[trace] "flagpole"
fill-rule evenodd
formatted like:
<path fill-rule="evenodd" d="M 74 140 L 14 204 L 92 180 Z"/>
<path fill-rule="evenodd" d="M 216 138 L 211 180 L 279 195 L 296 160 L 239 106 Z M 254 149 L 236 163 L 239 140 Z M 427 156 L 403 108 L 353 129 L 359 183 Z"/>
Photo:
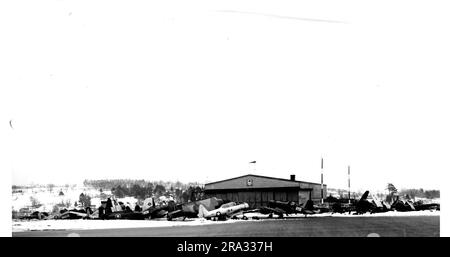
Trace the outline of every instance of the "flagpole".
<path fill-rule="evenodd" d="M 251 161 L 253 162 L 249 162 L 249 164 L 253 164 L 253 172 L 255 175 L 256 171 L 256 161 Z"/>

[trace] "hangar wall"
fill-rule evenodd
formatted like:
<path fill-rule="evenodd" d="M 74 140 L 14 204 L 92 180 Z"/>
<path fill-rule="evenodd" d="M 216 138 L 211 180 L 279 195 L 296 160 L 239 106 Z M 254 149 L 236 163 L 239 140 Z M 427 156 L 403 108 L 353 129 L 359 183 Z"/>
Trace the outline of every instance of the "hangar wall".
<path fill-rule="evenodd" d="M 284 190 L 274 189 L 261 189 L 259 190 L 249 190 L 243 191 L 235 190 L 231 191 L 225 190 L 226 191 L 210 190 L 205 190 L 206 196 L 211 197 L 215 196 L 216 197 L 225 200 L 237 202 L 245 202 L 249 204 L 250 208 L 257 208 L 263 206 L 267 206 L 270 200 L 283 201 L 293 201 L 299 203 L 299 189 L 288 189 Z M 307 194 L 309 195 L 309 190 Z"/>
<path fill-rule="evenodd" d="M 249 174 L 244 176 L 229 179 L 216 182 L 209 183 L 205 185 L 205 195 L 208 197 L 215 197 L 230 201 L 239 202 L 247 202 L 251 208 L 257 208 L 263 206 L 267 206 L 269 200 L 284 201 L 293 201 L 299 204 L 303 204 L 310 198 L 316 203 L 320 202 L 321 196 L 321 188 L 320 184 L 298 181 L 295 180 L 295 176 L 292 176 L 291 179 L 283 179 Z M 326 195 L 326 187 L 324 184 L 324 198 Z"/>

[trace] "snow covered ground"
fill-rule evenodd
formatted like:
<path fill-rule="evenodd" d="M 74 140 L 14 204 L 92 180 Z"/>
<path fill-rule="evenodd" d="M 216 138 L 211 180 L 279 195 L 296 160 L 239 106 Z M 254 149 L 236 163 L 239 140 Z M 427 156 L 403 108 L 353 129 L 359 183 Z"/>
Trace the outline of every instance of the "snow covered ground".
<path fill-rule="evenodd" d="M 163 227 L 186 226 L 193 226 L 217 224 L 224 224 L 229 223 L 254 221 L 251 217 L 265 218 L 268 216 L 257 213 L 249 213 L 245 215 L 250 219 L 248 221 L 242 220 L 215 221 L 200 219 L 188 219 L 184 221 L 167 221 L 166 219 L 152 220 L 47 220 L 13 221 L 12 232 L 32 231 L 55 230 L 76 230 L 99 229 L 128 228 L 142 228 Z M 308 215 L 308 218 L 333 217 L 352 217 L 356 218 L 361 217 L 385 217 L 394 216 L 398 217 L 407 216 L 440 216 L 440 211 L 416 211 L 412 212 L 391 212 L 370 214 L 368 213 L 362 215 L 336 214 L 324 213 L 322 214 Z M 304 214 L 288 215 L 288 219 L 297 218 L 304 218 Z"/>
<path fill-rule="evenodd" d="M 208 220 L 198 218 L 198 219 L 188 219 L 184 221 L 167 221 L 166 219 L 156 220 L 43 220 L 21 221 L 13 222 L 12 232 L 30 231 L 39 230 L 68 230 L 101 229 L 124 228 L 143 228 L 162 227 L 185 226 L 193 226 L 215 224 L 219 224 L 239 222 L 245 222 L 241 220 L 234 220 L 220 221 L 220 222 Z"/>
<path fill-rule="evenodd" d="M 440 216 L 440 211 L 434 211 L 424 210 L 426 211 L 421 211 L 401 212 L 391 211 L 383 213 L 372 213 L 374 214 L 366 213 L 361 215 L 357 215 L 345 213 L 339 214 L 341 213 L 324 213 L 311 215 L 307 215 L 307 218 L 333 217 L 356 217 L 354 218 L 361 217 L 392 217 L 415 216 Z M 244 215 L 250 219 L 254 217 L 262 218 L 266 218 L 268 215 L 257 213 L 249 213 Z M 303 214 L 291 214 L 286 217 L 290 219 L 293 218 L 303 218 L 306 216 Z M 274 218 L 277 218 L 277 215 L 274 215 Z"/>
<path fill-rule="evenodd" d="M 341 217 L 346 217 L 350 216 L 355 217 L 392 217 L 413 216 L 440 216 L 440 211 L 432 211 L 427 210 L 423 211 L 419 211 L 403 212 L 399 212 L 393 211 L 382 213 L 375 213 L 373 214 L 367 213 L 360 215 L 354 215 L 346 213 L 342 214 L 338 214 L 338 213 L 330 215 L 325 213 L 323 214 L 313 215 L 319 217 L 320 217 L 320 215 L 326 216 Z"/>
<path fill-rule="evenodd" d="M 37 188 L 21 189 L 22 192 L 12 193 L 12 210 L 18 211 L 23 208 L 29 208 L 33 211 L 52 212 L 55 205 L 60 204 L 67 204 L 66 208 L 74 208 L 74 204 L 78 201 L 81 193 L 91 196 L 91 201 L 92 205 L 98 206 L 100 203 L 100 192 L 94 189 L 85 187 L 74 187 L 70 188 L 62 187 L 56 187 L 51 191 L 47 188 Z M 32 205 L 31 198 L 36 199 L 41 206 L 38 208 L 32 208 L 31 205 Z M 105 194 L 109 195 L 112 193 L 109 191 L 104 191 Z M 129 202 L 133 202 L 133 199 L 125 199 Z M 61 192 L 63 193 L 62 195 L 58 194 Z"/>
<path fill-rule="evenodd" d="M 36 211 L 52 213 L 56 205 L 58 205 L 62 208 L 72 209 L 76 208 L 75 203 L 79 204 L 80 194 L 82 193 L 87 196 L 91 197 L 91 208 L 95 208 L 101 205 L 101 200 L 106 200 L 106 198 L 112 196 L 111 190 L 104 190 L 103 193 L 96 189 L 90 187 L 78 186 L 72 187 L 56 187 L 51 190 L 47 188 L 35 188 L 21 189 L 20 192 L 12 192 L 12 211 L 19 211 L 24 208 L 28 209 L 30 213 Z M 133 210 L 138 201 L 138 198 L 126 196 L 128 197 L 116 198 L 118 202 L 122 202 L 126 205 L 129 205 Z M 173 198 L 164 196 L 161 196 L 154 199 L 156 203 L 173 200 Z M 32 208 L 32 198 L 41 206 L 37 208 Z M 65 207 L 61 207 L 62 204 Z"/>

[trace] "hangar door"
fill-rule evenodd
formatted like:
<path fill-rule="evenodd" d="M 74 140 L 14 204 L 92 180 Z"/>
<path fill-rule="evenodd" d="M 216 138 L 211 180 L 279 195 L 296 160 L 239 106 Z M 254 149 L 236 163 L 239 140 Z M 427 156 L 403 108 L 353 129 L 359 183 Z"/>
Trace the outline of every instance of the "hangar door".
<path fill-rule="evenodd" d="M 251 191 L 249 192 L 243 192 L 243 198 L 239 198 L 240 202 L 244 202 L 248 203 L 251 208 L 255 208 L 258 203 L 257 200 L 259 194 L 260 197 L 260 192 L 255 191 Z"/>
<path fill-rule="evenodd" d="M 297 203 L 299 202 L 299 194 L 295 191 L 291 191 L 293 192 L 287 192 L 287 201 L 291 201 Z"/>

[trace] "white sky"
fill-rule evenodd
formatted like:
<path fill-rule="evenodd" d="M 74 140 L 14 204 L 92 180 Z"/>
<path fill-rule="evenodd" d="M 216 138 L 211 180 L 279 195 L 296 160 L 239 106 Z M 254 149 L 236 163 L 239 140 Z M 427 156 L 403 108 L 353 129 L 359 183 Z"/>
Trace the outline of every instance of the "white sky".
<path fill-rule="evenodd" d="M 353 188 L 383 190 L 389 181 L 399 188 L 439 188 L 449 169 L 449 59 L 448 8 L 439 1 L 336 1 L 82 1 L 15 1 L 0 11 L 0 27 L 4 38 L 1 43 L 1 77 L 7 81 L 2 87 L 2 130 L 8 137 L 12 183 L 74 183 L 84 179 L 113 178 L 135 178 L 152 180 L 215 181 L 254 172 L 248 163 L 256 159 L 256 174 L 285 178 L 294 173 L 299 180 L 320 182 L 320 157 L 325 158 L 325 182 L 330 187 L 347 188 L 347 165 L 351 165 Z M 9 127 L 11 119 L 14 129 Z"/>

